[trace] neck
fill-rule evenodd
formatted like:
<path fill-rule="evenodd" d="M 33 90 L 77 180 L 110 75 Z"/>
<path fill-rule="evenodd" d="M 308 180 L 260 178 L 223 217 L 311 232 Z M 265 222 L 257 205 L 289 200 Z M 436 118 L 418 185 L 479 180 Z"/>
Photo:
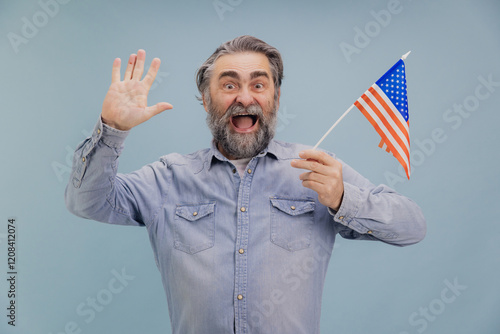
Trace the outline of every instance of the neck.
<path fill-rule="evenodd" d="M 227 153 L 222 147 L 219 143 L 216 143 L 216 146 L 219 151 L 223 156 L 229 160 L 236 160 L 237 158 Z"/>

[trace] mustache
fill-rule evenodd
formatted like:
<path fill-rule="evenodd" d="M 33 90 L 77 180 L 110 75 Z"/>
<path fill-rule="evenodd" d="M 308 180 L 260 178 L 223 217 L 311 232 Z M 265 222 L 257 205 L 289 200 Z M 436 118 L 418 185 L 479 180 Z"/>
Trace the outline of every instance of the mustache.
<path fill-rule="evenodd" d="M 230 106 L 227 110 L 225 115 L 224 118 L 228 118 L 232 116 L 246 114 L 259 116 L 257 117 L 262 118 L 264 117 L 262 108 L 257 104 L 252 104 L 246 107 L 240 104 L 235 103 Z"/>

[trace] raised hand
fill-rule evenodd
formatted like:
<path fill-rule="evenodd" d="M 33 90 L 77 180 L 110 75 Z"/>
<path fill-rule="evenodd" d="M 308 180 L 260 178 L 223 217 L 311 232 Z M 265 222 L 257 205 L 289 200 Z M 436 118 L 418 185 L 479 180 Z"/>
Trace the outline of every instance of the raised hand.
<path fill-rule="evenodd" d="M 301 173 L 300 178 L 304 187 L 310 188 L 318 193 L 318 200 L 324 205 L 338 211 L 342 201 L 344 190 L 342 172 L 342 166 L 340 162 L 324 152 L 313 150 L 306 150 L 299 153 L 300 158 L 305 160 L 293 160 L 290 165 L 296 168 L 310 170 L 310 172 Z"/>
<path fill-rule="evenodd" d="M 165 102 L 161 102 L 148 107 L 147 102 L 147 97 L 150 89 L 154 81 L 160 66 L 160 58 L 154 58 L 148 71 L 143 80 L 141 80 L 143 73 L 146 53 L 141 48 L 137 53 L 130 56 L 126 69 L 123 81 L 120 80 L 120 68 L 121 62 L 120 58 L 116 58 L 113 63 L 112 74 L 112 82 L 103 103 L 101 116 L 104 123 L 114 128 L 121 130 L 128 130 L 148 120 L 152 117 L 166 110 L 174 108 L 171 104 Z"/>

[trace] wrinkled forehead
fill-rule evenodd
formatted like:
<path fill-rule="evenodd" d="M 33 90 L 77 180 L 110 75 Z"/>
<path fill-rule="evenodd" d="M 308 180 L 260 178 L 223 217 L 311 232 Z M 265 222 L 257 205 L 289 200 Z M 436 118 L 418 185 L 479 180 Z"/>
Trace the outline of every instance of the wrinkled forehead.
<path fill-rule="evenodd" d="M 218 80 L 222 77 L 229 75 L 237 79 L 246 80 L 250 80 L 257 76 L 266 76 L 272 81 L 272 76 L 270 68 L 270 64 L 268 59 L 263 53 L 248 52 L 243 53 L 239 53 L 223 55 L 215 61 L 214 66 L 212 80 Z"/>

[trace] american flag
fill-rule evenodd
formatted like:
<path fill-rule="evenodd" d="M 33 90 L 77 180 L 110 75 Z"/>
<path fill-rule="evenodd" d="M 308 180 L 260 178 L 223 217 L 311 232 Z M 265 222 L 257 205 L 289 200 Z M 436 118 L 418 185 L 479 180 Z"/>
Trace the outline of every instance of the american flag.
<path fill-rule="evenodd" d="M 410 177 L 410 151 L 409 128 L 409 121 L 405 67 L 403 59 L 401 59 L 388 71 L 353 104 L 359 109 L 372 125 L 380 136 L 381 140 L 378 146 L 384 149 L 395 157 L 403 167 L 409 180 Z"/>

